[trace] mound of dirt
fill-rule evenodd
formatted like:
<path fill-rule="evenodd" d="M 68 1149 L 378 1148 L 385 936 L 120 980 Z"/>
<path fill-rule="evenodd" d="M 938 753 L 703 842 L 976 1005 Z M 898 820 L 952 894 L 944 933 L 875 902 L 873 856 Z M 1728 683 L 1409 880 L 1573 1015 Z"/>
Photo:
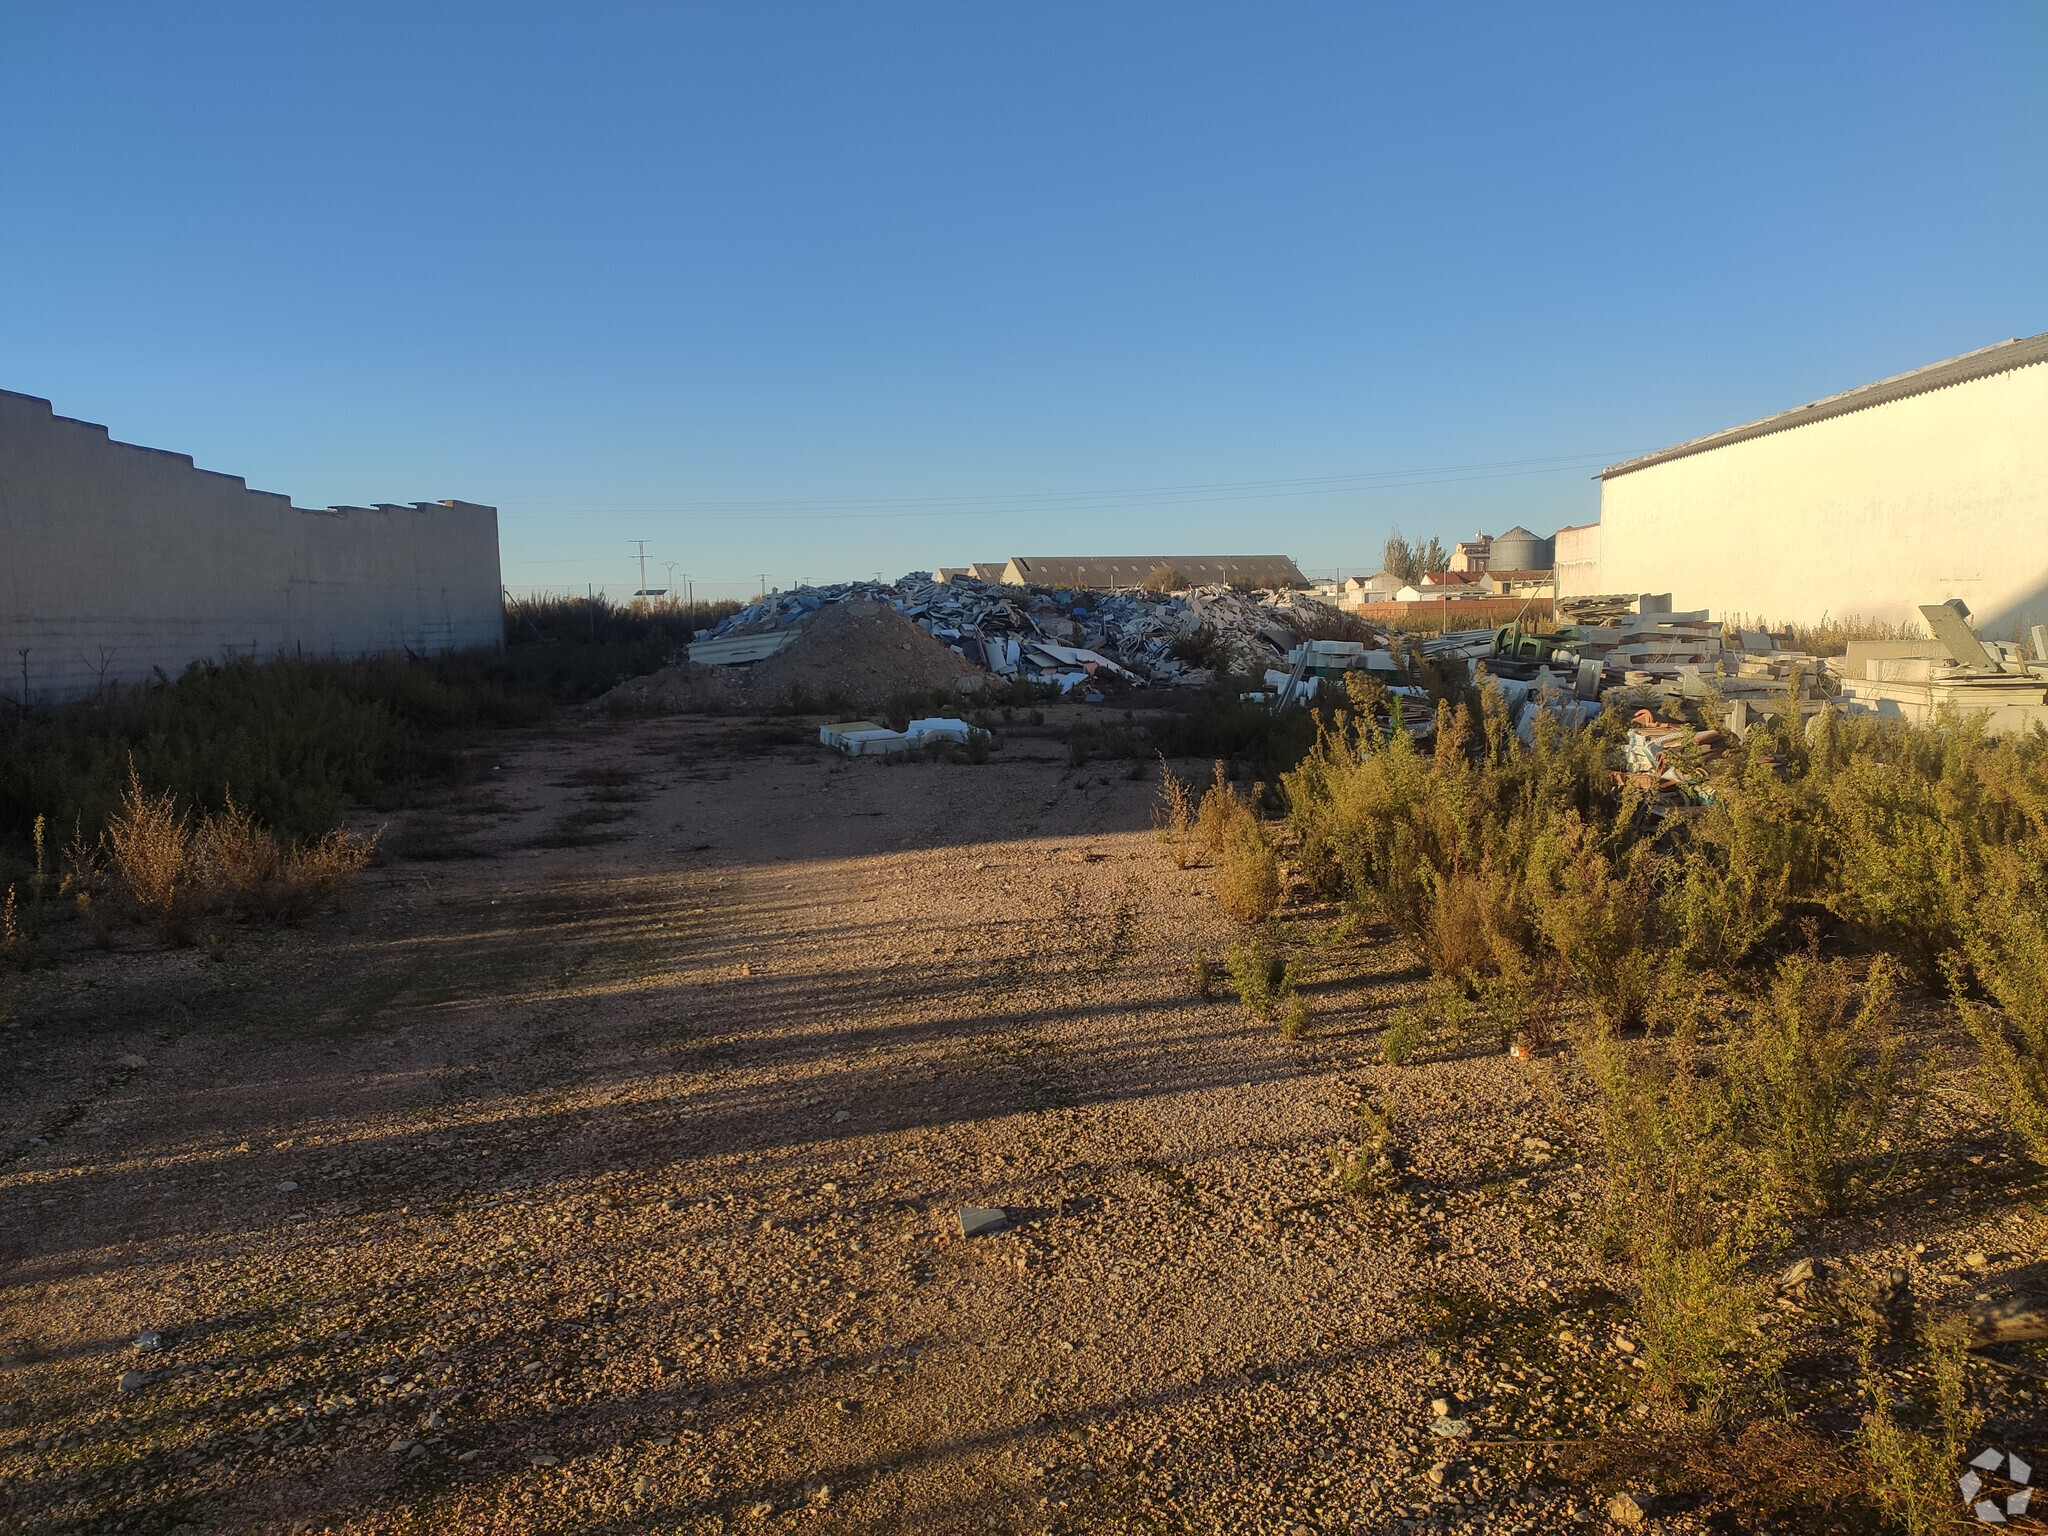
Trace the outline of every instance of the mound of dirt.
<path fill-rule="evenodd" d="M 847 602 L 827 606 L 801 624 L 797 639 L 766 660 L 747 666 L 714 666 L 686 663 L 619 684 L 601 702 L 627 709 L 757 709 L 799 704 L 867 711 L 903 694 L 936 690 L 973 692 L 994 678 L 889 606 L 870 602 Z"/>

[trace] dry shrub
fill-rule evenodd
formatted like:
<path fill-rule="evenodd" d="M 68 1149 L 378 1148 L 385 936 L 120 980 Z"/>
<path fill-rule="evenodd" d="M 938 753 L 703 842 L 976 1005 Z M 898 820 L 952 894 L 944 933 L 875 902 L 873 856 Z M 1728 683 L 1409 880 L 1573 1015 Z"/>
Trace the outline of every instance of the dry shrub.
<path fill-rule="evenodd" d="M 1265 923 L 1279 907 L 1282 893 L 1278 856 L 1260 823 L 1253 822 L 1244 827 L 1226 847 L 1216 870 L 1217 897 L 1224 910 L 1242 922 L 1255 925 Z"/>
<path fill-rule="evenodd" d="M 170 791 L 146 792 L 132 766 L 128 783 L 104 836 L 111 872 L 133 916 L 173 943 L 195 942 L 196 925 L 206 906 L 201 867 L 196 859 L 190 813 L 178 808 Z"/>
<path fill-rule="evenodd" d="M 1539 948 L 1530 951 L 1501 939 L 1495 943 L 1493 970 L 1471 972 L 1467 982 L 1487 1018 L 1491 1021 L 1497 1042 L 1503 1049 L 1517 1043 L 1530 1050 L 1543 1050 L 1555 1041 L 1564 983 L 1562 968 L 1552 955 Z"/>
<path fill-rule="evenodd" d="M 1737 966 L 1770 937 L 1783 918 L 1790 890 L 1791 868 L 1783 865 L 1774 873 L 1765 866 L 1754 845 L 1740 839 L 1727 801 L 1709 806 L 1706 817 L 1694 823 L 1680 853 L 1665 865 L 1660 903 L 1674 949 L 1688 965 L 1717 972 Z"/>
<path fill-rule="evenodd" d="M 196 943 L 204 918 L 228 911 L 282 922 L 309 915 L 369 861 L 376 840 L 335 830 L 310 845 L 287 846 L 228 797 L 223 814 L 201 818 L 196 827 L 167 790 L 151 794 L 131 771 L 130 783 L 103 839 L 109 873 L 132 914 L 171 943 Z M 80 912 L 94 921 L 90 891 L 80 891 Z M 98 868 L 91 854 L 80 853 L 74 861 L 81 867 Z"/>
<path fill-rule="evenodd" d="M 1255 822 L 1257 818 L 1251 806 L 1229 782 L 1225 763 L 1219 759 L 1214 765 L 1213 783 L 1202 795 L 1196 811 L 1196 826 L 1205 847 L 1212 857 L 1220 858 L 1247 823 Z"/>
<path fill-rule="evenodd" d="M 203 820 L 196 839 L 199 862 L 213 888 L 240 912 L 277 921 L 293 921 L 309 915 L 369 862 L 376 841 L 337 830 L 308 845 L 286 847 L 269 831 L 261 827 L 228 796 L 223 814 Z"/>
<path fill-rule="evenodd" d="M 1145 591 L 1166 594 L 1186 590 L 1187 584 L 1175 567 L 1166 562 L 1151 568 L 1142 584 Z"/>
<path fill-rule="evenodd" d="M 1868 1474 L 1853 1456 L 1820 1434 L 1780 1418 L 1759 1417 L 1730 1434 L 1687 1425 L 1637 1432 L 1619 1431 L 1568 1450 L 1562 1467 L 1568 1477 L 1603 1488 L 1654 1480 L 1662 1493 L 1697 1502 L 1700 1515 L 1733 1517 L 1737 1529 L 1825 1530 L 1866 1529 L 1869 1501 Z"/>
<path fill-rule="evenodd" d="M 1224 763 L 1216 762 L 1213 783 L 1203 796 L 1196 814 L 1196 824 L 1217 867 L 1216 891 L 1219 904 L 1236 919 L 1249 924 L 1262 924 L 1279 908 L 1282 892 L 1278 856 L 1255 805 L 1263 795 L 1263 786 L 1255 786 L 1251 800 L 1240 795 L 1228 781 Z"/>

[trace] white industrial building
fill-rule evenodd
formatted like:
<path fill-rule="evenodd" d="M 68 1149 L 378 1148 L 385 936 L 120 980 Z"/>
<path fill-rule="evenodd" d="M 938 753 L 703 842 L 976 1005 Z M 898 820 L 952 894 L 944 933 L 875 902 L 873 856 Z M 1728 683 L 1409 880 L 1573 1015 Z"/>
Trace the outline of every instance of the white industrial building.
<path fill-rule="evenodd" d="M 1673 592 L 1684 606 L 1769 622 L 1813 622 L 1825 615 L 1918 623 L 1918 605 L 1960 598 L 1986 635 L 2048 620 L 2048 365 L 2048 334 L 2006 342 L 1610 467 L 1601 474 L 1601 521 L 1558 534 L 1557 571 L 1560 596 L 1597 592 Z"/>
<path fill-rule="evenodd" d="M 55 415 L 48 400 L 0 390 L 0 695 L 42 703 L 87 695 L 105 683 L 141 681 L 159 670 L 173 677 L 192 661 L 228 656 L 430 654 L 503 642 L 502 596 L 495 508 L 456 501 L 311 510 L 295 507 L 285 495 L 250 490 L 241 478 L 198 469 L 189 456 L 112 441 L 106 427 Z"/>

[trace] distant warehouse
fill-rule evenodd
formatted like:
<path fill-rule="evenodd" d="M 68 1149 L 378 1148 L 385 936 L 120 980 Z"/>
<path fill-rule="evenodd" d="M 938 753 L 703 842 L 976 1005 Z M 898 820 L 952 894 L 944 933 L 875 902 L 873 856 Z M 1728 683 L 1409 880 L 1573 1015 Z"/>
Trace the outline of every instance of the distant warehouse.
<path fill-rule="evenodd" d="M 234 654 L 267 658 L 283 653 L 353 656 L 382 652 L 429 654 L 502 642 L 502 598 L 495 508 L 458 501 L 303 510 L 280 494 L 250 490 L 239 477 L 198 469 L 189 456 L 112 441 L 106 427 L 55 415 L 48 400 L 0 390 L 0 694 L 42 702 L 85 696 L 104 683 L 142 681 L 158 669 L 173 676 L 192 661 Z"/>
<path fill-rule="evenodd" d="M 1773 621 L 1813 621 L 1825 614 L 1917 623 L 1917 606 L 1960 597 L 1983 632 L 2003 637 L 2012 629 L 2048 619 L 2048 334 L 2005 342 L 1613 466 L 1602 472 L 1600 523 L 1559 532 L 1559 593 L 1669 591 L 1682 606 Z"/>
<path fill-rule="evenodd" d="M 1171 556 L 1158 555 L 1123 557 L 1012 557 L 1005 566 L 1000 580 L 1006 584 L 1102 590 L 1139 589 L 1157 574 L 1178 586 L 1230 585 L 1253 590 L 1301 590 L 1311 586 L 1289 557 L 1277 555 L 1220 557 Z"/>

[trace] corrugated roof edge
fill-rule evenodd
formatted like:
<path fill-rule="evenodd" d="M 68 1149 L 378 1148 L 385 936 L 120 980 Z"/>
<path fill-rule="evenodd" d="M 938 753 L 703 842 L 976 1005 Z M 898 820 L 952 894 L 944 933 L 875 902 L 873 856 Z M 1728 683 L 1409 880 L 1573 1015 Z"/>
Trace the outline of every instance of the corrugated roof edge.
<path fill-rule="evenodd" d="M 1595 479 L 1603 480 L 1685 457 L 1979 379 L 2048 361 L 2048 332 L 2031 337 L 2009 339 L 1978 350 L 1642 456 L 1604 469 Z"/>

